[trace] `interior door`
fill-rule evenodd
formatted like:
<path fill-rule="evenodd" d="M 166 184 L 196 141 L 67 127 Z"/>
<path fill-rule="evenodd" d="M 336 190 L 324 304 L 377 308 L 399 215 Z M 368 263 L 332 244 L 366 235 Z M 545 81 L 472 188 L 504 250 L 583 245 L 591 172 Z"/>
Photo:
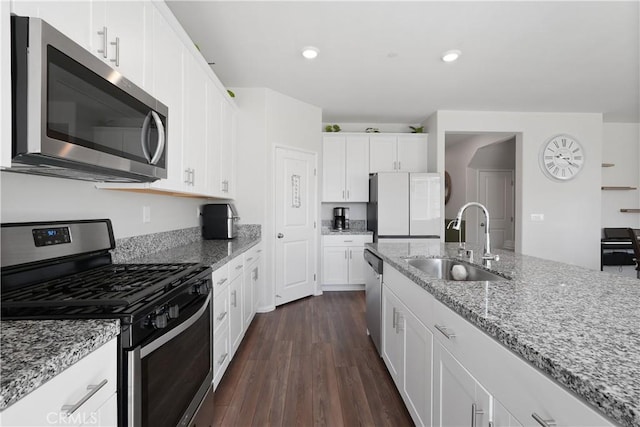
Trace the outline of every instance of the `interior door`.
<path fill-rule="evenodd" d="M 487 207 L 490 215 L 490 235 L 492 248 L 503 248 L 505 241 L 513 242 L 514 238 L 514 198 L 513 171 L 509 170 L 498 170 L 494 171 L 486 170 L 481 170 L 479 173 L 479 192 L 478 194 L 479 202 Z M 481 219 L 478 235 L 483 236 L 485 232 L 484 229 L 484 223 Z"/>
<path fill-rule="evenodd" d="M 315 285 L 317 255 L 316 251 L 317 187 L 314 171 L 316 167 L 316 154 L 276 147 L 275 180 L 275 229 L 276 235 L 275 252 L 276 306 L 313 294 Z"/>

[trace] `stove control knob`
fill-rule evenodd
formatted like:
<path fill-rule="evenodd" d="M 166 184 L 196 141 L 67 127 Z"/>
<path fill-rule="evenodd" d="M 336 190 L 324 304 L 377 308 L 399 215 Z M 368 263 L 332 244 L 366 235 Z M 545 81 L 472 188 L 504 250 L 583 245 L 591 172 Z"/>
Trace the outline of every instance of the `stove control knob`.
<path fill-rule="evenodd" d="M 176 304 L 169 307 L 168 312 L 168 318 L 170 319 L 174 319 L 178 318 L 179 314 L 179 305 Z"/>
<path fill-rule="evenodd" d="M 163 312 L 152 317 L 152 321 L 151 322 L 154 328 L 157 329 L 162 329 L 167 327 L 168 323 L 169 317 L 168 313 L 164 312 Z"/>
<path fill-rule="evenodd" d="M 210 289 L 209 282 L 205 280 L 194 285 L 192 289 L 192 293 L 198 295 L 206 295 L 209 293 Z"/>

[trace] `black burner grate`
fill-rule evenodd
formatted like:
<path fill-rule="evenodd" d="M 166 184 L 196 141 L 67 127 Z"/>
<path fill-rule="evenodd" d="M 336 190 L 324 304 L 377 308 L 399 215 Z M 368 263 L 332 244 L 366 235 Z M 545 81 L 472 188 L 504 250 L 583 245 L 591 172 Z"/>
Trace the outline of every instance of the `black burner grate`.
<path fill-rule="evenodd" d="M 194 263 L 190 264 L 183 263 L 179 264 L 112 264 L 56 279 L 2 293 L 2 308 L 17 307 L 102 307 L 115 309 L 136 304 L 153 296 L 175 287 L 200 271 L 202 266 Z"/>

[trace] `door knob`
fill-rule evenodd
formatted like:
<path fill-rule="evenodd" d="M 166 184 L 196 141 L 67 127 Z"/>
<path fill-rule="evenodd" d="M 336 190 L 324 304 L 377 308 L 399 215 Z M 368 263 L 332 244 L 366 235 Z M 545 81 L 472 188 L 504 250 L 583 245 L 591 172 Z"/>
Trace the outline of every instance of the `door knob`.
<path fill-rule="evenodd" d="M 479 226 L 484 227 L 485 225 L 485 223 L 483 222 L 479 224 L 481 225 Z"/>
<path fill-rule="evenodd" d="M 278 233 L 277 236 L 277 238 L 281 239 L 282 238 L 285 236 L 281 233 Z"/>

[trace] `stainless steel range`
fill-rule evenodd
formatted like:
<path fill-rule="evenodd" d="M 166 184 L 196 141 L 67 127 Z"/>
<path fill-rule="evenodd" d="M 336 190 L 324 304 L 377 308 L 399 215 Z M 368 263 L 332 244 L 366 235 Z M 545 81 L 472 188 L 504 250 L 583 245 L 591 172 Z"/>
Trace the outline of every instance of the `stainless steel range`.
<path fill-rule="evenodd" d="M 116 248 L 111 221 L 99 220 L 2 224 L 1 271 L 2 280 L 1 319 L 120 319 L 122 333 L 118 337 L 120 351 L 118 363 L 118 426 L 167 426 L 188 425 L 211 384 L 212 379 L 211 300 L 211 268 L 200 264 L 113 264 L 109 250 Z"/>

